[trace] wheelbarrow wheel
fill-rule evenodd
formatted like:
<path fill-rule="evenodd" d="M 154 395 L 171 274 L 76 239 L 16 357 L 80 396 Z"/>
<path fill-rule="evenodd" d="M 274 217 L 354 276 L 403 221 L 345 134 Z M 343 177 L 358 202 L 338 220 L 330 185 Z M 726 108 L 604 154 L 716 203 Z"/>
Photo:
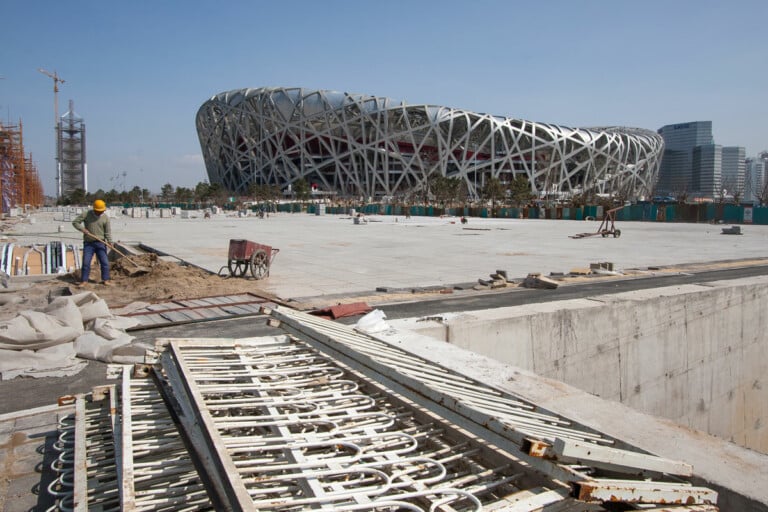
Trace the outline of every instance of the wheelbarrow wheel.
<path fill-rule="evenodd" d="M 269 272 L 269 260 L 266 251 L 262 249 L 255 250 L 251 256 L 250 265 L 251 275 L 256 279 L 261 279 L 267 276 Z"/>
<path fill-rule="evenodd" d="M 236 277 L 243 277 L 246 272 L 248 264 L 248 260 L 229 259 L 228 266 L 231 276 Z"/>
<path fill-rule="evenodd" d="M 614 237 L 617 238 L 621 236 L 621 231 L 617 229 L 614 233 Z"/>

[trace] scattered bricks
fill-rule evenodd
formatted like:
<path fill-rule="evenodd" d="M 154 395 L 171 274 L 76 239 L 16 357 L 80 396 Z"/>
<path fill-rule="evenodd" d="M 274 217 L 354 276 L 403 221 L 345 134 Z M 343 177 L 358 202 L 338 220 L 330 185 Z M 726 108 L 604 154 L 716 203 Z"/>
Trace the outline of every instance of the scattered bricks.
<path fill-rule="evenodd" d="M 487 290 L 488 288 L 488 286 L 487 285 L 483 285 L 479 284 L 473 286 L 473 290 Z"/>
<path fill-rule="evenodd" d="M 508 275 L 506 270 L 496 270 L 496 274 L 500 275 L 501 276 L 506 280 L 508 280 Z"/>
<path fill-rule="evenodd" d="M 482 285 L 483 286 L 488 286 L 492 283 L 491 282 L 483 279 L 478 279 L 478 284 Z"/>
<path fill-rule="evenodd" d="M 506 280 L 498 279 L 500 280 L 494 280 L 490 285 L 490 289 L 495 289 L 502 288 L 507 286 L 507 284 Z"/>
<path fill-rule="evenodd" d="M 389 288 L 385 287 L 376 287 L 375 291 L 378 292 L 382 292 L 386 293 L 389 292 Z"/>
<path fill-rule="evenodd" d="M 453 288 L 444 288 L 439 291 L 440 294 L 451 294 L 454 292 Z"/>
<path fill-rule="evenodd" d="M 587 275 L 591 273 L 591 269 L 577 268 L 570 270 L 570 275 Z"/>
<path fill-rule="evenodd" d="M 604 270 L 613 271 L 614 269 L 614 264 L 611 262 L 601 262 L 597 263 L 590 263 L 590 270 Z"/>
<path fill-rule="evenodd" d="M 560 285 L 553 280 L 543 276 L 539 273 L 528 274 L 522 285 L 522 286 L 527 288 L 548 289 L 555 289 Z"/>

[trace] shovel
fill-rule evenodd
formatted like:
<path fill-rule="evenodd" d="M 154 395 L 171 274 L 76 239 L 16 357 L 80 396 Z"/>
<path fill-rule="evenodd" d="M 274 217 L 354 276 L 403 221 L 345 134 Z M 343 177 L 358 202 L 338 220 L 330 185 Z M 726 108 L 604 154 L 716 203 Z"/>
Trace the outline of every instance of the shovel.
<path fill-rule="evenodd" d="M 126 254 L 118 249 L 113 245 L 105 240 L 101 239 L 97 237 L 86 229 L 84 229 L 83 232 L 98 241 L 104 243 L 107 247 L 111 249 L 120 255 L 134 266 L 136 270 L 129 270 L 129 276 L 133 276 L 147 274 L 152 271 L 150 269 L 139 264 L 134 261 Z"/>

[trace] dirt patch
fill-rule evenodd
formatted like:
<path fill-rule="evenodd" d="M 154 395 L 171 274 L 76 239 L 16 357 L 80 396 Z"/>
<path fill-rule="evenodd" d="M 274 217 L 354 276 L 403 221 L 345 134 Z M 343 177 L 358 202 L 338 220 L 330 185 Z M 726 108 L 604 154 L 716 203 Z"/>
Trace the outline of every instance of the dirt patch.
<path fill-rule="evenodd" d="M 41 310 L 48 304 L 50 297 L 83 291 L 91 291 L 106 301 L 110 308 L 117 308 L 137 301 L 154 302 L 178 299 L 192 299 L 210 296 L 248 292 L 267 297 L 271 296 L 259 288 L 257 280 L 250 278 L 227 278 L 212 274 L 200 268 L 161 259 L 156 254 L 144 254 L 116 260 L 110 263 L 110 273 L 114 286 L 103 286 L 98 265 L 92 266 L 89 284 L 82 288 L 76 287 L 81 275 L 79 270 L 44 281 L 29 283 L 19 280 L 10 280 L 8 288 L 0 289 L 0 321 L 14 318 L 20 310 Z M 146 269 L 147 273 L 136 273 L 138 267 Z"/>

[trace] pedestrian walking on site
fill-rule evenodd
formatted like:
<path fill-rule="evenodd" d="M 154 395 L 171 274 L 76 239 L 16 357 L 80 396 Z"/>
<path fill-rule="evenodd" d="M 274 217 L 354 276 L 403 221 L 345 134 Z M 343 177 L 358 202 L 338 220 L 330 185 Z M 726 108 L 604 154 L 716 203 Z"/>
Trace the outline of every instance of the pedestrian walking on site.
<path fill-rule="evenodd" d="M 84 286 L 88 283 L 93 255 L 96 254 L 101 270 L 102 284 L 111 286 L 110 274 L 106 243 L 112 243 L 111 229 L 109 217 L 105 214 L 106 210 L 106 204 L 101 198 L 94 201 L 92 209 L 76 217 L 72 223 L 73 227 L 84 234 L 83 241 L 83 256 L 81 268 L 81 280 L 78 286 Z"/>

